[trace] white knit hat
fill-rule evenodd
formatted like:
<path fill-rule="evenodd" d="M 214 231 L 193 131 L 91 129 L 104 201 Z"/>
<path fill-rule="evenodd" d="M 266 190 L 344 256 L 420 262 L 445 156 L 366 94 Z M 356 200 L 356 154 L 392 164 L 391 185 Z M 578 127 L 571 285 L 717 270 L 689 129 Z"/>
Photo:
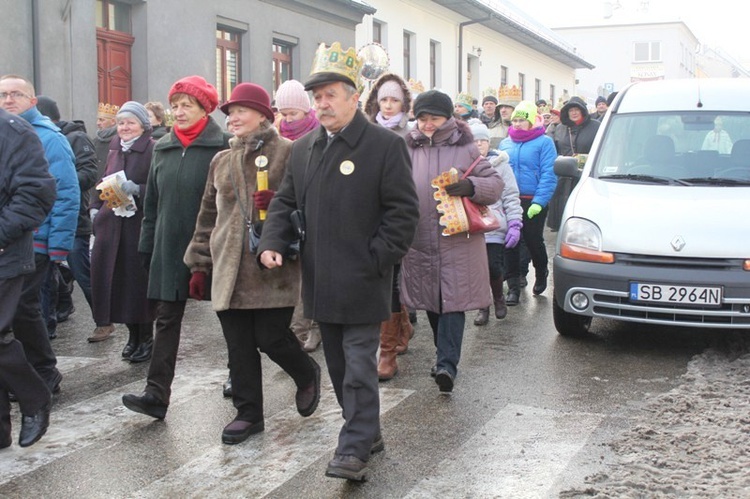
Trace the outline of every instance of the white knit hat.
<path fill-rule="evenodd" d="M 298 80 L 287 80 L 279 86 L 276 92 L 275 100 L 275 104 L 278 110 L 289 109 L 299 109 L 306 113 L 310 110 L 310 100 L 308 94 L 304 89 L 304 86 Z"/>
<path fill-rule="evenodd" d="M 383 83 L 380 87 L 378 91 L 377 97 L 378 101 L 382 100 L 387 97 L 391 97 L 403 103 L 404 99 L 404 93 L 402 88 L 400 84 L 394 80 L 390 80 Z"/>

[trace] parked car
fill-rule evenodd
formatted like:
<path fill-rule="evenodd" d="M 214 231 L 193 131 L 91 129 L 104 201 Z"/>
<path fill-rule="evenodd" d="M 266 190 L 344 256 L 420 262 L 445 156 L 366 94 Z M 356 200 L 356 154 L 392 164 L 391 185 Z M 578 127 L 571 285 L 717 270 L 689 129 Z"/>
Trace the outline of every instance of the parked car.
<path fill-rule="evenodd" d="M 688 79 L 634 83 L 619 92 L 603 121 L 583 170 L 579 171 L 576 158 L 559 157 L 554 165 L 556 174 L 581 179 L 567 202 L 553 260 L 554 294 L 553 312 L 556 329 L 561 335 L 580 335 L 588 331 L 593 317 L 683 327 L 750 328 L 750 98 L 750 79 Z"/>

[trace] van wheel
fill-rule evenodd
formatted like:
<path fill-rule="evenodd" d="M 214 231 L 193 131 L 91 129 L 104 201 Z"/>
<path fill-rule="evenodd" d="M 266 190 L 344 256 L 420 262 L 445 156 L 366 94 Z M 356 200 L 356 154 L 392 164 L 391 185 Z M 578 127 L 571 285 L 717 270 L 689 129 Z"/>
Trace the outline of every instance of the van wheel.
<path fill-rule="evenodd" d="M 591 323 L 591 317 L 566 312 L 558 303 L 556 299 L 553 299 L 553 318 L 555 327 L 560 335 L 571 337 L 579 337 L 587 334 Z"/>

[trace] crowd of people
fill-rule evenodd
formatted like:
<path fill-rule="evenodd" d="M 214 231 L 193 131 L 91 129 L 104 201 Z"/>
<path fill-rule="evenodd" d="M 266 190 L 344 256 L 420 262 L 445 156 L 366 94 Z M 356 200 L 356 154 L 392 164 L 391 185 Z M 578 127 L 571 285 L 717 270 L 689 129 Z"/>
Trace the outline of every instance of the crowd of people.
<path fill-rule="evenodd" d="M 435 361 L 430 370 L 441 394 L 451 394 L 458 376 L 466 312 L 476 311 L 475 326 L 488 325 L 491 306 L 498 321 L 508 316 L 508 306 L 519 305 L 530 261 L 535 271 L 533 295 L 545 292 L 549 270 L 543 232 L 548 215 L 566 194 L 552 170 L 556 155 L 586 155 L 599 122 L 576 96 L 559 108 L 520 99 L 517 89 L 502 88 L 483 97 L 481 105 L 466 93 L 453 98 L 438 90 L 418 91 L 396 73 L 381 74 L 362 100 L 359 73 L 362 61 L 336 44 L 319 47 L 312 73 L 305 82 L 287 80 L 276 91 L 275 102 L 261 85 L 240 82 L 222 104 L 214 87 L 199 75 L 183 77 L 170 87 L 167 98 L 172 119 L 169 125 L 161 102 L 100 104 L 95 135 L 89 139 L 82 122 L 63 121 L 53 98 L 36 95 L 31 81 L 19 75 L 0 77 L 0 266 L 0 448 L 11 446 L 9 400 L 17 399 L 23 417 L 19 445 L 30 446 L 46 433 L 52 400 L 62 381 L 52 346 L 57 324 L 73 312 L 69 286 L 76 282 L 90 308 L 95 328 L 87 341 L 98 342 L 113 338 L 118 323 L 128 328 L 121 358 L 133 363 L 150 361 L 144 392 L 121 397 L 126 408 L 161 420 L 167 416 L 187 300 L 211 300 L 227 344 L 229 377 L 222 388 L 238 412 L 221 433 L 222 442 L 235 445 L 264 430 L 261 351 L 282 368 L 296 383 L 295 404 L 301 417 L 313 415 L 320 398 L 321 368 L 309 354 L 322 343 L 326 366 L 345 421 L 325 475 L 362 481 L 370 455 L 384 449 L 379 417 L 379 383 L 398 374 L 397 356 L 407 351 L 417 310 L 425 312 L 434 337 Z M 500 227 L 487 233 L 443 236 L 444 218 L 436 208 L 436 178 L 456 173 L 458 179 L 444 187 L 445 195 L 490 207 Z M 102 179 L 113 179 L 127 204 L 115 203 L 102 193 Z M 226 116 L 224 127 L 211 116 L 217 108 Z"/>

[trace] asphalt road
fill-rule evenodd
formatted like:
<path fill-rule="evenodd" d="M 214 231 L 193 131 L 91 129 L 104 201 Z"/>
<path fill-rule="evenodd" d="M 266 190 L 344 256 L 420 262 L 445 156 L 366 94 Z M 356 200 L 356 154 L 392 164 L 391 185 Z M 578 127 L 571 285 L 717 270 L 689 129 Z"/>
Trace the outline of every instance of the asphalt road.
<path fill-rule="evenodd" d="M 563 338 L 555 333 L 551 315 L 551 288 L 537 298 L 526 287 L 519 306 L 511 308 L 507 318 L 479 328 L 472 325 L 474 313 L 468 313 L 459 375 L 452 396 L 441 396 L 429 372 L 435 358 L 427 317 L 420 313 L 415 336 L 407 353 L 399 357 L 400 374 L 381 385 L 382 425 L 387 450 L 371 458 L 368 482 L 357 484 L 324 477 L 325 465 L 332 456 L 342 420 L 326 373 L 323 377 L 323 398 L 315 415 L 301 419 L 294 407 L 294 382 L 264 356 L 266 431 L 235 447 L 221 444 L 221 429 L 235 416 L 231 401 L 222 397 L 221 386 L 226 377 L 226 349 L 217 318 L 207 303 L 190 302 L 185 318 L 172 402 L 164 422 L 124 410 L 121 394 L 142 392 L 148 365 L 126 363 L 119 357 L 128 332 L 120 325 L 113 339 L 95 345 L 85 342 L 94 327 L 82 296 L 76 292 L 77 312 L 57 328 L 59 336 L 53 343 L 64 379 L 53 409 L 50 431 L 38 444 L 24 450 L 16 445 L 0 453 L 0 497 L 467 497 L 554 497 L 608 463 L 607 441 L 625 426 L 648 394 L 665 392 L 678 384 L 690 358 L 710 345 L 714 332 L 685 331 L 593 321 L 594 335 L 581 339 Z M 13 414 L 14 439 L 20 426 L 18 413 Z M 323 367 L 322 350 L 312 354 Z"/>

